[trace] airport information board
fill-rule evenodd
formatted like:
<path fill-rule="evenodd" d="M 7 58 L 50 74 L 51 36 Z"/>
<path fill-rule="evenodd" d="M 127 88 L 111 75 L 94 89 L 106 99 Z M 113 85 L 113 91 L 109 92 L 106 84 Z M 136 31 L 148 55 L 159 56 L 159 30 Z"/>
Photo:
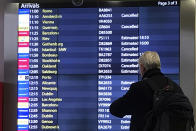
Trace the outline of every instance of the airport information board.
<path fill-rule="evenodd" d="M 179 83 L 179 76 L 180 54 L 179 50 L 180 40 L 180 12 L 179 1 L 149 2 L 120 2 L 99 2 L 95 4 L 88 4 L 81 6 L 72 4 L 50 4 L 28 3 L 19 3 L 18 19 L 19 17 L 18 26 L 18 106 L 17 125 L 18 131 L 49 130 L 74 131 L 83 131 L 110 130 L 114 131 L 125 130 L 129 130 L 131 116 L 125 116 L 123 119 L 112 116 L 109 112 L 110 103 L 127 92 L 131 84 L 141 79 L 139 74 L 138 61 L 139 56 L 145 51 L 156 51 L 160 54 L 162 70 L 169 78 Z"/>

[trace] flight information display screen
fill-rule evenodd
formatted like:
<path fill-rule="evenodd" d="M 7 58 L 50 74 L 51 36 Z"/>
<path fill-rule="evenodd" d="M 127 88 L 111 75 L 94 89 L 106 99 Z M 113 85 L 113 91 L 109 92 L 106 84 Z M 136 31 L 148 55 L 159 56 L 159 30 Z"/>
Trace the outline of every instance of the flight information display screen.
<path fill-rule="evenodd" d="M 18 98 L 17 131 L 46 130 L 77 131 L 86 131 L 109 130 L 115 131 L 124 130 L 129 130 L 131 116 L 126 116 L 123 118 L 118 118 L 111 115 L 109 109 L 111 102 L 120 97 L 128 91 L 132 83 L 139 81 L 141 77 L 139 73 L 138 58 L 146 51 L 157 51 L 161 57 L 162 72 L 171 79 L 179 83 L 180 51 L 179 53 L 180 41 L 180 10 L 179 1 L 145 2 L 98 2 L 94 3 L 76 2 L 72 1 L 71 3 L 52 4 L 24 3 L 19 3 L 18 20 Z"/>

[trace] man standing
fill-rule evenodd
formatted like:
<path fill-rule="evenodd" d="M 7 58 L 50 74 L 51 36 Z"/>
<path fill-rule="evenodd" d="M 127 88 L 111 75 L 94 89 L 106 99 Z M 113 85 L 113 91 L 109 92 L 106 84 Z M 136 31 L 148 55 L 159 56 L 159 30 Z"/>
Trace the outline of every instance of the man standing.
<path fill-rule="evenodd" d="M 132 115 L 131 119 L 131 123 L 130 130 L 133 131 L 143 131 L 144 126 L 145 122 L 145 116 L 151 109 L 152 111 L 153 103 L 153 90 L 146 83 L 150 77 L 150 80 L 160 86 L 157 88 L 162 88 L 166 86 L 168 81 L 166 77 L 162 74 L 160 69 L 161 67 L 160 59 L 158 53 L 150 51 L 146 51 L 139 59 L 139 65 L 140 73 L 142 77 L 142 80 L 138 82 L 132 84 L 129 90 L 125 95 L 118 99 L 113 102 L 110 106 L 110 111 L 112 115 L 122 118 L 126 115 Z M 179 87 L 178 85 L 173 82 L 173 86 L 177 87 L 178 92 L 182 93 L 182 91 Z"/>

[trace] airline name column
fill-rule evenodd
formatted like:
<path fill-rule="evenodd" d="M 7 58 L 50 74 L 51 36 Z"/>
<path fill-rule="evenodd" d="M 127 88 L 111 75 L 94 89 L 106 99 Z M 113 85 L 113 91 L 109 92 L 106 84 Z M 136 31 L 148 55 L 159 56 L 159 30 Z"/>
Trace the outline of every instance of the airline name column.
<path fill-rule="evenodd" d="M 20 131 L 28 131 L 29 129 L 29 24 L 30 10 L 28 9 L 19 9 L 19 19 L 18 38 L 18 105 L 17 130 Z"/>

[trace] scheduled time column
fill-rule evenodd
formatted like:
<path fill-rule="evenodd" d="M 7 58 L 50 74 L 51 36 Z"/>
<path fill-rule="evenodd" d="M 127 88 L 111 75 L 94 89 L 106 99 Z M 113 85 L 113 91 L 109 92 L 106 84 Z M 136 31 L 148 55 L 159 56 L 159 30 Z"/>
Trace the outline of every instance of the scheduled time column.
<path fill-rule="evenodd" d="M 40 58 L 39 49 L 39 32 L 40 12 L 39 8 L 33 8 L 31 9 L 30 10 L 30 41 L 29 45 L 30 51 L 29 56 L 30 58 L 29 62 L 29 66 L 30 70 L 29 69 L 30 74 L 29 79 L 29 130 L 37 130 L 38 128 L 39 119 L 38 102 L 40 100 L 39 97 L 39 86 L 38 88 L 39 82 L 39 68 L 40 66 L 39 61 L 40 63 L 39 56 Z"/>

